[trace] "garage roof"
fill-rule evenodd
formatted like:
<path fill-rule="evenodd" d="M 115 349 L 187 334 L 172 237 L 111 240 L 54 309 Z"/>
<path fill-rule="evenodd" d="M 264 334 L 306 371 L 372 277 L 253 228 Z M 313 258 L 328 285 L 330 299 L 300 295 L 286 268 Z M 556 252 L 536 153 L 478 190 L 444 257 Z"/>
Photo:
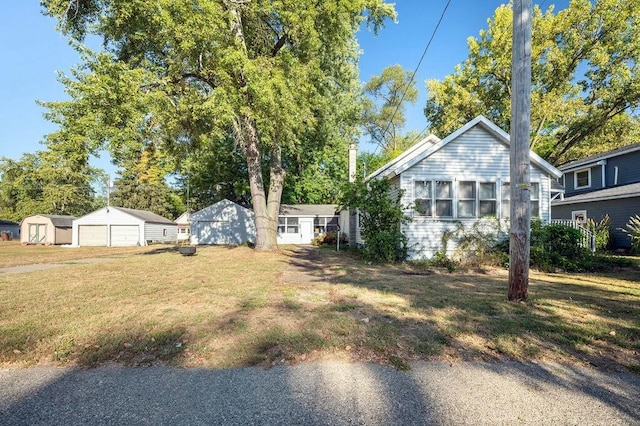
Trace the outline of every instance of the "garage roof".
<path fill-rule="evenodd" d="M 176 225 L 176 223 L 171 220 L 151 212 L 147 211 L 133 209 L 120 207 L 115 207 L 111 206 L 110 208 L 116 209 L 149 223 L 166 224 Z"/>

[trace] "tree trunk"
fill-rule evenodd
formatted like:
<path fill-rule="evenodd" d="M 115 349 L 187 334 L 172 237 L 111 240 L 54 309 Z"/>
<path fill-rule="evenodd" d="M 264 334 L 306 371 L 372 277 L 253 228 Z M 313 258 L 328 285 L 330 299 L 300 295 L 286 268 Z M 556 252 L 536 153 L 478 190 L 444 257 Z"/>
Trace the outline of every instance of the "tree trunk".
<path fill-rule="evenodd" d="M 246 158 L 256 229 L 256 242 L 255 249 L 260 250 L 272 250 L 277 249 L 277 224 L 284 173 L 281 166 L 281 159 L 279 147 L 274 154 L 270 169 L 269 199 L 266 198 L 262 166 L 262 159 L 258 133 L 255 121 L 247 113 L 243 113 L 234 124 L 234 136 L 241 146 Z M 246 54 L 246 46 L 242 26 L 241 15 L 235 5 L 229 5 L 231 31 L 238 44 Z M 240 69 L 238 73 L 239 87 L 246 87 L 247 83 L 245 74 Z M 251 100 L 247 98 L 247 105 L 251 104 Z"/>

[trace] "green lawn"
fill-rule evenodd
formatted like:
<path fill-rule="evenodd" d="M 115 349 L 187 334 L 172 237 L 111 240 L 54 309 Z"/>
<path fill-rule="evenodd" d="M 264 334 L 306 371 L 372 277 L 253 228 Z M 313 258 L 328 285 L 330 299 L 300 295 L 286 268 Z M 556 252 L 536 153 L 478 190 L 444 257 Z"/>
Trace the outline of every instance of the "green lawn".
<path fill-rule="evenodd" d="M 369 264 L 347 253 L 322 248 L 312 282 L 290 279 L 283 272 L 291 259 L 291 251 L 258 253 L 248 248 L 199 247 L 196 257 L 182 257 L 170 248 L 156 247 L 147 252 L 111 251 L 111 261 L 92 264 L 75 263 L 60 268 L 18 275 L 0 275 L 0 362 L 6 365 L 52 364 L 90 366 L 113 362 L 129 365 L 146 365 L 160 362 L 183 366 L 224 367 L 289 363 L 326 358 L 388 363 L 403 369 L 413 359 L 466 360 L 532 360 L 595 365 L 603 368 L 640 370 L 640 270 L 617 270 L 607 274 L 531 274 L 530 302 L 517 304 L 506 302 L 507 271 L 457 272 L 418 270 L 407 267 Z"/>

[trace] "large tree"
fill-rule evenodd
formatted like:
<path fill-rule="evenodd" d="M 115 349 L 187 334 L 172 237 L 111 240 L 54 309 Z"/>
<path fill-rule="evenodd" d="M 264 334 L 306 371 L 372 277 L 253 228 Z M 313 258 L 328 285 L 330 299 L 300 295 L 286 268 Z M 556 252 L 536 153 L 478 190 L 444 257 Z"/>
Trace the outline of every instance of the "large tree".
<path fill-rule="evenodd" d="M 381 75 L 375 75 L 365 85 L 364 89 L 365 95 L 364 126 L 373 143 L 377 144 L 382 150 L 394 157 L 408 147 L 407 143 L 410 139 L 401 133 L 406 120 L 405 115 L 406 103 L 415 103 L 419 94 L 415 84 L 413 72 L 405 71 L 399 64 L 383 68 Z"/>
<path fill-rule="evenodd" d="M 88 166 L 86 161 L 79 161 L 74 152 L 69 152 L 47 149 L 47 150 L 24 154 L 19 160 L 0 158 L 0 217 L 13 220 L 19 221 L 28 216 L 36 214 L 60 214 L 80 216 L 91 211 L 100 205 L 101 200 L 97 197 L 95 188 L 102 171 Z"/>
<path fill-rule="evenodd" d="M 356 82 L 357 45 L 354 36 L 364 18 L 377 30 L 387 17 L 394 17 L 393 6 L 381 0 L 355 0 L 339 2 L 242 0 L 41 0 L 46 13 L 59 19 L 61 30 L 77 43 L 88 34 L 103 36 L 105 52 L 86 58 L 85 66 L 69 84 L 77 92 L 70 103 L 48 104 L 54 115 L 98 146 L 107 144 L 115 159 L 129 143 L 158 138 L 167 146 L 189 144 L 193 153 L 207 140 L 221 140 L 230 134 L 241 151 L 245 160 L 257 231 L 256 249 L 269 249 L 276 246 L 277 217 L 286 174 L 290 165 L 285 161 L 304 151 L 309 129 L 320 128 L 325 117 L 341 103 L 335 101 Z M 87 131 L 78 126 L 81 103 L 89 109 L 83 112 L 92 130 Z M 327 137 L 313 139 L 311 143 L 327 143 Z M 176 152 L 185 151 L 178 146 Z"/>
<path fill-rule="evenodd" d="M 534 150 L 556 165 L 609 148 L 631 143 L 638 138 L 638 118 L 633 114 L 640 103 L 640 3 L 636 0 L 572 0 L 567 8 L 555 14 L 552 6 L 543 13 L 537 6 L 533 13 L 532 68 L 531 143 Z M 510 126 L 512 13 L 511 5 L 504 5 L 497 9 L 486 30 L 481 30 L 478 38 L 468 38 L 469 58 L 441 81 L 427 80 L 428 97 L 425 113 L 434 133 L 445 135 L 479 114 L 483 114 L 507 130 Z"/>

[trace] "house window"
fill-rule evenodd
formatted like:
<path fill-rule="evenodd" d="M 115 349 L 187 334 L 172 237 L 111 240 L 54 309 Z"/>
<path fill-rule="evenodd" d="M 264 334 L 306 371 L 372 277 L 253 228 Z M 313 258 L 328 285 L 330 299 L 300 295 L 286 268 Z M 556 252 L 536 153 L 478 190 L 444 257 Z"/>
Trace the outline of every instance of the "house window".
<path fill-rule="evenodd" d="M 476 217 L 476 182 L 468 181 L 461 181 L 458 185 L 458 217 L 465 218 L 472 217 Z"/>
<path fill-rule="evenodd" d="M 298 217 L 278 217 L 278 233 L 298 233 Z"/>
<path fill-rule="evenodd" d="M 338 219 L 337 215 L 332 217 L 316 217 L 314 220 L 314 233 L 316 236 L 327 232 L 333 232 L 337 231 L 338 227 Z"/>
<path fill-rule="evenodd" d="M 574 189 L 580 189 L 587 188 L 591 187 L 591 169 L 578 170 L 574 172 Z"/>
<path fill-rule="evenodd" d="M 166 237 L 167 235 L 167 229 L 163 229 L 163 236 Z"/>
<path fill-rule="evenodd" d="M 483 217 L 483 216 L 496 215 L 497 213 L 496 183 L 492 182 L 485 183 L 479 183 L 479 198 L 480 216 Z"/>
<path fill-rule="evenodd" d="M 531 217 L 540 217 L 540 202 L 539 189 L 540 191 L 539 183 L 533 181 L 530 185 L 530 196 L 531 208 L 530 213 Z M 510 183 L 505 181 L 502 185 L 501 208 L 501 214 L 502 218 L 508 219 L 510 216 Z"/>
<path fill-rule="evenodd" d="M 435 188 L 435 215 L 439 217 L 453 217 L 452 206 L 453 205 L 452 182 L 450 181 L 436 181 Z"/>
<path fill-rule="evenodd" d="M 510 182 L 503 182 L 501 190 L 501 218 L 510 218 Z"/>
<path fill-rule="evenodd" d="M 530 195 L 531 209 L 530 213 L 531 217 L 540 217 L 540 204 L 539 187 L 539 183 L 532 182 L 530 185 Z"/>
<path fill-rule="evenodd" d="M 414 181 L 414 190 L 415 210 L 417 215 L 426 216 L 432 216 L 432 185 L 431 181 Z"/>

